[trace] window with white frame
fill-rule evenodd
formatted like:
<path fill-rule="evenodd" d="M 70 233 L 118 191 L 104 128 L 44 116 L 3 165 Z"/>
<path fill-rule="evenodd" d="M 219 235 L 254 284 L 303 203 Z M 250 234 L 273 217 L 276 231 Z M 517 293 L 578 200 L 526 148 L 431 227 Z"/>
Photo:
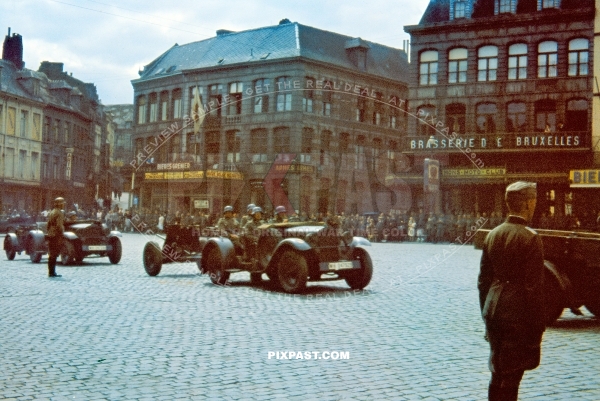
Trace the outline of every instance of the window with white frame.
<path fill-rule="evenodd" d="M 253 105 L 253 113 L 264 113 L 268 112 L 268 101 L 269 99 L 268 94 L 272 89 L 269 79 L 263 78 L 254 81 L 254 85 L 253 92 L 254 90 Z"/>
<path fill-rule="evenodd" d="M 496 81 L 497 77 L 498 61 L 498 49 L 496 46 L 488 45 L 482 47 L 478 49 L 478 81 Z"/>
<path fill-rule="evenodd" d="M 458 1 L 454 3 L 454 19 L 465 18 L 466 16 L 466 2 L 464 1 Z"/>
<path fill-rule="evenodd" d="M 527 45 L 523 43 L 518 43 L 510 46 L 508 51 L 509 55 L 508 60 L 508 79 L 512 80 L 523 79 L 527 79 Z"/>
<path fill-rule="evenodd" d="M 568 76 L 583 76 L 588 75 L 589 39 L 581 38 L 570 40 L 568 47 Z"/>
<path fill-rule="evenodd" d="M 538 46 L 538 78 L 544 78 L 557 77 L 558 53 L 558 46 L 557 42 L 553 41 L 543 41 Z"/>
<path fill-rule="evenodd" d="M 463 83 L 467 81 L 467 62 L 468 52 L 466 48 L 457 48 L 450 50 L 449 54 L 448 75 L 448 83 Z"/>
<path fill-rule="evenodd" d="M 438 52 L 433 50 L 428 50 L 430 51 L 425 51 L 420 54 L 420 58 L 419 71 L 420 78 L 419 79 L 420 85 L 433 85 L 437 84 L 438 66 Z"/>
<path fill-rule="evenodd" d="M 292 107 L 292 103 L 291 82 L 290 78 L 284 76 L 276 79 L 276 88 L 277 92 L 276 103 L 276 111 L 280 112 L 285 111 L 291 111 Z"/>
<path fill-rule="evenodd" d="M 243 82 L 234 82 L 229 84 L 229 94 L 228 115 L 240 115 L 242 112 L 242 104 Z"/>

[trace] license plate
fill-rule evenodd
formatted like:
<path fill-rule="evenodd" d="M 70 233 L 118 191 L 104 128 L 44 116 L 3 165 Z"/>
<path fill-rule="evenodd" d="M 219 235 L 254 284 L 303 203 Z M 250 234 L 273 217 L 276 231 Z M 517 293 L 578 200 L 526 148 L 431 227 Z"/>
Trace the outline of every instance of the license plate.
<path fill-rule="evenodd" d="M 328 264 L 328 266 L 329 270 L 333 270 L 352 269 L 353 265 L 352 261 L 344 261 L 342 262 L 332 262 Z"/>
<path fill-rule="evenodd" d="M 107 249 L 108 248 L 104 245 L 97 245 L 95 246 L 91 245 L 93 246 L 88 246 L 88 250 L 91 251 L 103 251 Z"/>

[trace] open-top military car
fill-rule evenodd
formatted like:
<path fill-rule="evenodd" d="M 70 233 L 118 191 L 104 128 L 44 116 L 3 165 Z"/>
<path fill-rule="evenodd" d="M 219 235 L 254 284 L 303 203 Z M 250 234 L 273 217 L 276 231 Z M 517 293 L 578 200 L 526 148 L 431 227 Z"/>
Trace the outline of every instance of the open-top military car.
<path fill-rule="evenodd" d="M 6 256 L 8 260 L 14 260 L 17 254 L 19 255 L 23 252 L 30 256 L 32 262 L 37 263 L 40 261 L 42 254 L 32 253 L 31 248 L 32 240 L 30 232 L 37 229 L 37 225 L 33 224 L 34 225 L 20 225 L 5 235 L 3 246 Z"/>
<path fill-rule="evenodd" d="M 112 264 L 116 264 L 120 261 L 122 253 L 122 247 L 120 239 L 121 233 L 117 231 L 111 231 L 103 224 L 99 221 L 95 220 L 81 220 L 77 221 L 65 222 L 65 231 L 63 235 L 63 245 L 60 257 L 62 265 L 67 265 L 75 263 L 80 263 L 85 258 L 90 256 L 107 257 Z M 37 223 L 37 228 L 30 231 L 27 235 L 27 252 L 30 256 L 32 262 L 37 263 L 41 260 L 42 255 L 48 253 L 48 245 L 45 237 L 46 229 L 46 223 Z"/>
<path fill-rule="evenodd" d="M 288 223 L 266 224 L 259 227 L 260 235 L 254 251 L 250 252 L 247 246 L 242 248 L 229 238 L 222 236 L 200 236 L 200 230 L 193 227 L 184 227 L 175 225 L 167 227 L 165 240 L 162 250 L 156 242 L 148 242 L 144 248 L 143 259 L 145 269 L 149 275 L 154 276 L 160 272 L 163 263 L 178 262 L 189 260 L 196 261 L 201 272 L 208 274 L 214 284 L 225 285 L 231 273 L 245 271 L 249 272 L 253 283 L 261 282 L 263 272 L 279 288 L 288 293 L 299 293 L 305 288 L 307 281 L 344 280 L 352 289 L 361 289 L 367 286 L 371 280 L 373 269 L 371 258 L 364 247 L 370 245 L 369 241 L 360 237 L 353 237 L 347 233 L 343 234 L 340 230 L 321 223 L 292 222 Z"/>
<path fill-rule="evenodd" d="M 600 234 L 583 232 L 536 229 L 543 243 L 545 266 L 545 275 L 544 279 L 546 320 L 549 325 L 560 317 L 565 308 L 570 308 L 573 313 L 581 315 L 580 307 L 584 305 L 595 316 L 600 317 Z M 474 239 L 474 245 L 476 249 L 482 249 L 485 238 L 490 230 L 477 230 Z"/>

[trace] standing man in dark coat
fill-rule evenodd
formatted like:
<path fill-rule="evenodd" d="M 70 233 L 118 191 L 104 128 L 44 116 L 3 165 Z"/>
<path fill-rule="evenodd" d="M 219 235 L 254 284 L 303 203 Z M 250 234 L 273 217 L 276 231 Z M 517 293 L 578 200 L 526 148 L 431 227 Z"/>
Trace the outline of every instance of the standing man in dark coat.
<path fill-rule="evenodd" d="M 486 327 L 486 335 L 491 347 L 489 365 L 492 375 L 489 387 L 489 401 L 517 401 L 519 386 L 525 370 L 535 369 L 540 362 L 542 336 L 545 329 L 543 289 L 544 265 L 542 242 L 537 233 L 525 225 L 531 221 L 536 205 L 536 184 L 528 182 L 516 182 L 506 188 L 505 198 L 509 211 L 507 220 L 488 234 L 484 242 L 478 285 L 481 310 Z"/>
<path fill-rule="evenodd" d="M 55 270 L 57 259 L 60 254 L 63 242 L 64 224 L 65 219 L 63 210 L 65 206 L 65 200 L 61 197 L 54 199 L 54 209 L 48 214 L 47 225 L 47 232 L 49 256 L 48 261 L 48 277 L 61 277 L 61 275 L 56 274 Z"/>

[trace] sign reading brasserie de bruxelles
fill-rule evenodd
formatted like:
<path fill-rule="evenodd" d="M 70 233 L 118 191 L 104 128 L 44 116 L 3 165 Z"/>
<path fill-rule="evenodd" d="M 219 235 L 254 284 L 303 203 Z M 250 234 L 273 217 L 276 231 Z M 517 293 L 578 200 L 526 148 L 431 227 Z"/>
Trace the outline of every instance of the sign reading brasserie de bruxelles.
<path fill-rule="evenodd" d="M 575 148 L 583 146 L 582 139 L 579 135 L 567 132 L 558 132 L 554 133 L 544 133 L 525 135 L 516 135 L 512 134 L 500 135 L 461 135 L 454 133 L 446 135 L 437 135 L 429 137 L 408 137 L 408 147 L 412 150 L 452 149 L 461 150 L 476 150 L 521 149 L 542 148 L 546 149 L 551 148 Z"/>

